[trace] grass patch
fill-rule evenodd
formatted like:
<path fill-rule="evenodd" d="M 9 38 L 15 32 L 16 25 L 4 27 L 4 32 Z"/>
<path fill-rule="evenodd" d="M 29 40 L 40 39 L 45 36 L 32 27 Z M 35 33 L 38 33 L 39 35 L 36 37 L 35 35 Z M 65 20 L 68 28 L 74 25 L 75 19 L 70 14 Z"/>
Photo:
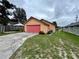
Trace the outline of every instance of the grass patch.
<path fill-rule="evenodd" d="M 10 33 L 6 33 L 0 32 L 0 36 L 9 34 Z"/>
<path fill-rule="evenodd" d="M 7 32 L 0 32 L 0 36 L 11 34 L 18 33 L 22 33 L 19 31 L 9 31 Z"/>
<path fill-rule="evenodd" d="M 12 54 L 16 56 L 13 56 L 13 58 L 11 56 L 11 59 L 16 59 L 17 59 L 18 56 L 18 59 L 20 59 L 20 58 L 23 59 L 40 59 L 38 58 L 43 59 L 47 59 L 45 58 L 50 59 L 62 59 L 66 58 L 70 59 L 74 59 L 74 58 L 71 53 L 70 50 L 72 50 L 75 54 L 78 59 L 79 57 L 78 53 L 79 55 L 79 46 L 78 48 L 79 44 L 79 36 L 74 35 L 70 33 L 59 31 L 61 32 L 56 32 L 56 33 L 49 35 L 44 34 L 46 35 L 37 35 L 31 38 L 30 38 L 24 42 L 25 43 L 21 46 L 19 52 L 18 50 L 16 54 L 14 54 L 16 53 Z M 62 41 L 63 42 L 60 42 L 60 38 Z M 67 54 L 68 55 L 65 55 L 65 51 Z M 74 49 L 75 46 L 76 49 Z"/>
<path fill-rule="evenodd" d="M 71 33 L 65 32 L 61 32 L 63 31 L 57 33 L 60 35 L 57 35 L 63 39 L 68 40 L 69 40 L 74 43 L 78 45 L 79 45 L 79 36 L 76 35 Z"/>

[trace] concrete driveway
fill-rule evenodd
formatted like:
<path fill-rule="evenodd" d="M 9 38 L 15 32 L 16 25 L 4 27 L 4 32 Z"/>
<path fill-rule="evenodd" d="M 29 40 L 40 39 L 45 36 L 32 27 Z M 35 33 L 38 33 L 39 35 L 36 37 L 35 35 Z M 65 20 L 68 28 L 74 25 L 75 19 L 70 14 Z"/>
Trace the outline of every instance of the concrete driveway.
<path fill-rule="evenodd" d="M 26 33 L 22 32 L 24 33 L 19 33 L 6 35 L 4 36 L 0 36 L 0 59 L 9 59 L 10 56 L 20 47 L 25 40 L 25 39 L 35 35 L 36 35 L 38 34 L 30 33 Z"/>

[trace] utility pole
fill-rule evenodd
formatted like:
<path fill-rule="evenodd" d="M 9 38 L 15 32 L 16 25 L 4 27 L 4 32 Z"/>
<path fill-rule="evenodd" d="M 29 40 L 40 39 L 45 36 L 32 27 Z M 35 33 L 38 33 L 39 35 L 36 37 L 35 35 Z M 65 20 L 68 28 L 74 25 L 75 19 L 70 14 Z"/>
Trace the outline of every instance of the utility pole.
<path fill-rule="evenodd" d="M 76 23 L 78 20 L 78 15 L 76 15 Z"/>

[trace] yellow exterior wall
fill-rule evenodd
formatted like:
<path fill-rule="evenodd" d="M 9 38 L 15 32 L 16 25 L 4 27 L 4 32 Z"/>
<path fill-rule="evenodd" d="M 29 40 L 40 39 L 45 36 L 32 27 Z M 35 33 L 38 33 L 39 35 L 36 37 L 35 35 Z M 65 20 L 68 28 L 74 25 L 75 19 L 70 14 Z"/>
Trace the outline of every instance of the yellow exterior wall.
<path fill-rule="evenodd" d="M 51 31 L 52 29 L 54 33 L 55 31 L 55 26 L 51 24 L 50 25 L 49 27 Z"/>
<path fill-rule="evenodd" d="M 42 32 L 47 33 L 49 30 L 48 26 L 46 26 L 42 24 L 41 25 L 41 31 L 44 31 Z"/>
<path fill-rule="evenodd" d="M 44 22 L 48 24 L 49 24 L 49 30 L 53 30 L 54 33 L 56 29 L 55 30 L 55 25 L 51 24 L 47 22 L 43 21 Z"/>
<path fill-rule="evenodd" d="M 38 20 L 32 19 L 25 24 L 27 25 L 39 25 L 41 23 L 37 21 Z"/>
<path fill-rule="evenodd" d="M 33 19 L 32 19 L 26 23 L 24 29 L 26 33 L 27 31 L 27 25 L 40 25 L 40 31 L 44 31 L 42 32 L 47 33 L 49 31 L 48 26 L 42 23 L 37 20 Z"/>

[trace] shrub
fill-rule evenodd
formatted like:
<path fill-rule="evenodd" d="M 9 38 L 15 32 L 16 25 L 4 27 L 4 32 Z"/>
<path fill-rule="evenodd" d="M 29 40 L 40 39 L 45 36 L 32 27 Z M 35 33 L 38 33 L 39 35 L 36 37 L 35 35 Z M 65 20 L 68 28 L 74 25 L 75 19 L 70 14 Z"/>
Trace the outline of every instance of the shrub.
<path fill-rule="evenodd" d="M 49 34 L 50 34 L 54 31 L 51 30 L 46 33 Z"/>
<path fill-rule="evenodd" d="M 42 31 L 40 31 L 39 34 L 46 34 Z"/>

